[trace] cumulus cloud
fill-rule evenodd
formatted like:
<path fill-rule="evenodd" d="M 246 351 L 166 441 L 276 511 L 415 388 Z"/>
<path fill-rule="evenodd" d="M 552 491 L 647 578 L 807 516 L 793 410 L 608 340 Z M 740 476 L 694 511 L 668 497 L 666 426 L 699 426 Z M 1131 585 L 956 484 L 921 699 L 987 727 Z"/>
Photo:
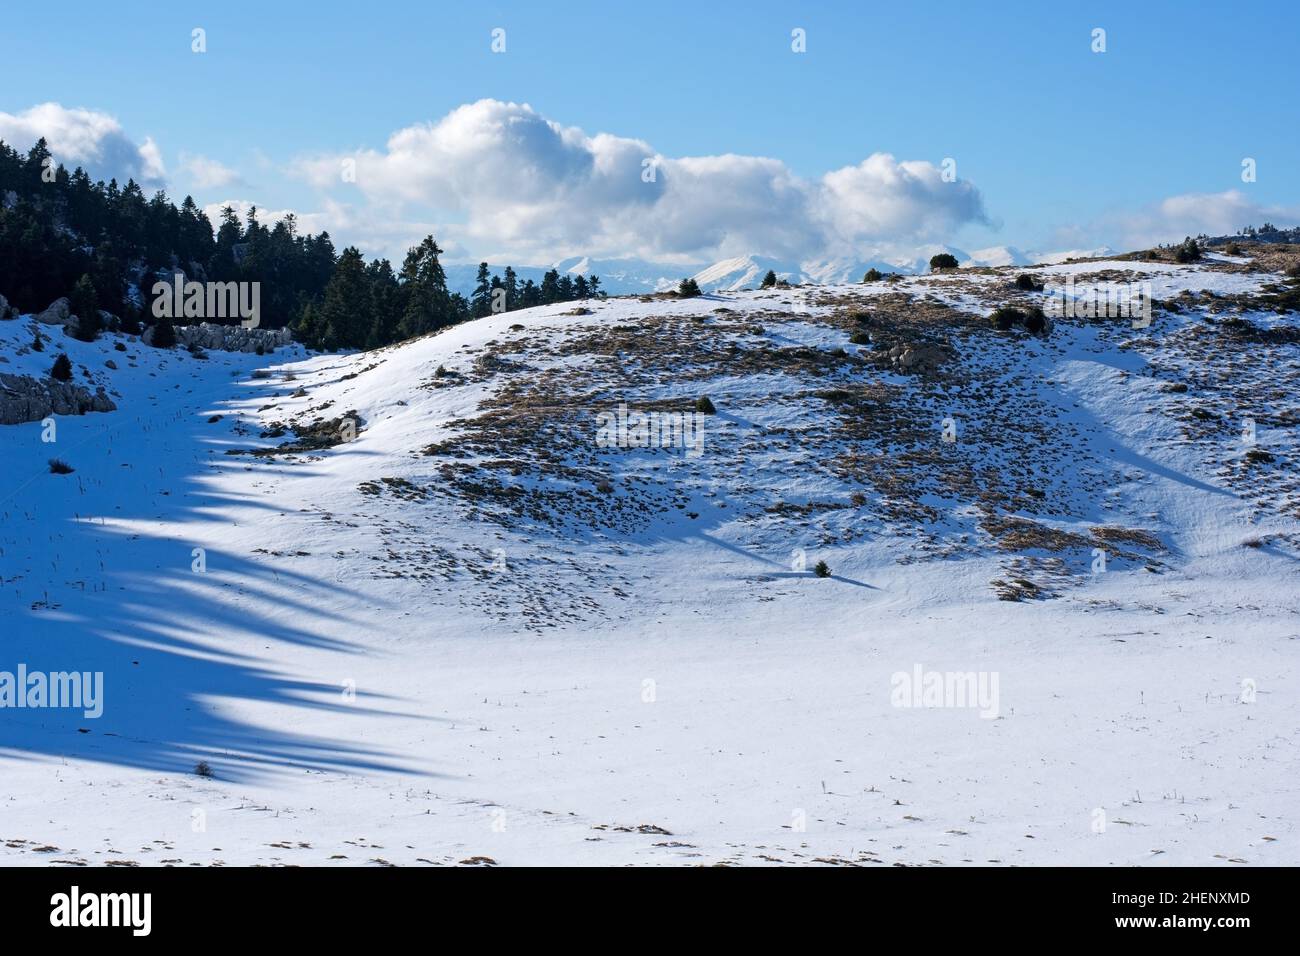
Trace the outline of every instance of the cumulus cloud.
<path fill-rule="evenodd" d="M 348 245 L 354 245 L 370 255 L 384 255 L 396 260 L 398 266 L 406 250 L 426 235 L 437 235 L 440 247 L 450 259 L 466 258 L 471 254 L 454 240 L 444 239 L 445 224 L 427 220 L 411 220 L 395 221 L 373 209 L 340 202 L 327 197 L 321 203 L 319 208 L 310 212 L 289 208 L 271 208 L 247 198 L 233 198 L 203 205 L 203 210 L 215 228 L 219 227 L 223 208 L 230 206 L 241 223 L 245 222 L 250 210 L 256 206 L 258 222 L 270 228 L 290 214 L 295 215 L 297 231 L 301 234 L 329 232 L 336 248 L 340 250 Z"/>
<path fill-rule="evenodd" d="M 1177 241 L 1189 235 L 1229 235 L 1248 225 L 1260 225 L 1268 220 L 1280 226 L 1300 222 L 1300 206 L 1283 206 L 1258 203 L 1239 190 L 1234 189 L 1219 193 L 1188 193 L 1168 197 L 1138 212 L 1116 214 L 1104 219 L 1089 231 L 1117 237 L 1114 244 L 1126 249 L 1140 248 Z"/>
<path fill-rule="evenodd" d="M 384 148 L 302 158 L 290 166 L 296 176 L 329 193 L 355 187 L 369 210 L 394 222 L 412 214 L 451 220 L 449 240 L 461 242 L 484 255 L 509 255 L 521 260 L 545 261 L 573 253 L 662 259 L 687 257 L 718 258 L 751 252 L 790 258 L 818 255 L 850 255 L 867 245 L 940 240 L 967 223 L 989 224 L 978 189 L 967 182 L 945 182 L 937 166 L 877 152 L 860 163 L 811 180 L 798 176 L 778 159 L 736 155 L 668 158 L 641 140 L 603 133 L 594 135 L 552 121 L 525 104 L 483 100 L 457 108 L 438 121 L 403 128 L 390 136 Z"/>
<path fill-rule="evenodd" d="M 55 161 L 70 169 L 81 165 L 95 178 L 116 178 L 120 183 L 132 178 L 144 188 L 163 187 L 166 173 L 159 148 L 150 137 L 138 144 L 126 134 L 116 119 L 107 113 L 81 108 L 67 108 L 50 101 L 17 114 L 0 112 L 0 139 L 19 149 L 27 149 L 41 137 L 45 138 Z"/>
<path fill-rule="evenodd" d="M 216 160 L 207 157 L 181 152 L 178 172 L 187 177 L 194 186 L 200 189 L 218 189 L 234 186 L 246 185 L 239 173 Z"/>

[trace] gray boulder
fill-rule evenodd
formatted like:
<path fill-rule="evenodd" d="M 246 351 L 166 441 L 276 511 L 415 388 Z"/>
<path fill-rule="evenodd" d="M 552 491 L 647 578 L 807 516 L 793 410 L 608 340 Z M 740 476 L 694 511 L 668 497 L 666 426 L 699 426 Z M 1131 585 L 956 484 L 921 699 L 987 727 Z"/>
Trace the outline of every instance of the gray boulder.
<path fill-rule="evenodd" d="M 65 296 L 57 299 L 45 310 L 36 316 L 38 322 L 48 325 L 60 325 L 66 327 L 75 322 L 75 317 L 70 314 L 69 301 Z"/>
<path fill-rule="evenodd" d="M 251 353 L 256 352 L 260 345 L 264 353 L 269 354 L 293 341 L 291 332 L 288 328 L 274 329 L 247 329 L 237 325 L 222 325 L 210 323 L 202 323 L 198 325 L 175 326 L 177 346 L 184 348 L 196 348 L 207 351 L 217 351 Z M 153 328 L 149 326 L 143 337 L 146 344 L 151 344 Z"/>
<path fill-rule="evenodd" d="M 0 373 L 0 424 L 12 424 L 41 420 L 50 415 L 80 415 L 89 412 L 104 412 L 116 410 L 116 406 L 101 386 L 94 394 L 83 386 L 48 378 L 40 379 L 33 377 Z"/>

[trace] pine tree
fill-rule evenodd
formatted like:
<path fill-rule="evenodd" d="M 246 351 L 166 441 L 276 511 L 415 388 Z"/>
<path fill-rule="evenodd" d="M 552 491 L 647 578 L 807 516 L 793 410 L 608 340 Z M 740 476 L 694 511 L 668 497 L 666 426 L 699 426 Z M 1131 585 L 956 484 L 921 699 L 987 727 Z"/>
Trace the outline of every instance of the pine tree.
<path fill-rule="evenodd" d="M 26 165 L 26 170 L 28 178 L 28 184 L 36 188 L 46 185 L 42 177 L 47 161 L 51 160 L 51 153 L 46 139 L 42 136 L 33 145 L 27 154 Z"/>
<path fill-rule="evenodd" d="M 476 278 L 476 286 L 470 298 L 470 306 L 472 315 L 478 319 L 489 315 L 491 311 L 491 304 L 490 300 L 491 286 L 487 262 L 480 262 Z"/>
<path fill-rule="evenodd" d="M 400 333 L 407 338 L 423 335 L 457 321 L 464 315 L 459 295 L 455 300 L 448 293 L 445 273 L 438 258 L 442 251 L 432 236 L 427 236 L 420 245 L 408 251 L 401 273 L 406 303 L 399 326 Z"/>
<path fill-rule="evenodd" d="M 217 230 L 215 246 L 207 270 L 208 276 L 215 281 L 237 281 L 239 277 L 239 267 L 235 257 L 235 247 L 242 242 L 243 234 L 239 221 L 232 207 L 228 205 L 221 210 L 221 223 Z"/>
<path fill-rule="evenodd" d="M 158 348 L 172 348 L 176 343 L 176 337 L 175 330 L 170 317 L 163 316 L 158 318 L 154 325 L 151 340 L 151 346 Z"/>
<path fill-rule="evenodd" d="M 777 281 L 777 277 L 774 270 L 769 270 L 762 281 L 761 286 L 764 289 L 774 287 Z"/>
<path fill-rule="evenodd" d="M 294 333 L 296 339 L 307 347 L 313 349 L 323 349 L 324 331 L 320 322 L 316 306 L 309 301 L 303 308 L 295 324 Z"/>
<path fill-rule="evenodd" d="M 103 324 L 99 311 L 97 293 L 89 275 L 82 275 L 75 285 L 69 301 L 69 310 L 77 319 L 74 336 L 79 339 L 87 342 L 94 341 L 102 330 Z"/>
<path fill-rule="evenodd" d="M 399 291 L 396 277 L 388 260 L 374 260 L 366 269 L 369 286 L 371 323 L 366 348 L 378 348 L 396 341 L 398 337 L 399 303 Z"/>
<path fill-rule="evenodd" d="M 531 308 L 541 304 L 541 293 L 539 288 L 532 279 L 527 279 L 522 287 L 520 294 L 520 301 L 519 308 Z"/>
<path fill-rule="evenodd" d="M 67 354 L 61 354 L 57 356 L 49 374 L 51 377 L 57 380 L 66 382 L 72 380 L 72 366 Z"/>
<path fill-rule="evenodd" d="M 504 312 L 509 310 L 508 299 L 504 294 L 504 284 L 501 278 L 494 275 L 491 280 L 491 285 L 489 295 L 489 313 L 494 314 L 498 312 Z M 501 300 L 506 299 L 504 303 Z"/>
<path fill-rule="evenodd" d="M 354 247 L 348 247 L 342 252 L 333 276 L 326 288 L 320 311 L 320 318 L 329 348 L 364 348 L 372 325 L 370 289 L 361 252 Z"/>
<path fill-rule="evenodd" d="M 506 311 L 510 311 L 521 307 L 520 298 L 520 288 L 518 282 L 517 275 L 512 267 L 507 266 L 504 272 L 504 279 L 502 286 L 505 292 L 505 299 Z"/>
<path fill-rule="evenodd" d="M 552 269 L 544 274 L 540 289 L 540 303 L 548 305 L 560 301 L 559 288 L 559 275 L 557 270 Z"/>
<path fill-rule="evenodd" d="M 142 330 L 140 320 L 140 309 L 132 302 L 128 302 L 124 305 L 119 327 L 120 332 L 127 335 L 139 335 Z"/>

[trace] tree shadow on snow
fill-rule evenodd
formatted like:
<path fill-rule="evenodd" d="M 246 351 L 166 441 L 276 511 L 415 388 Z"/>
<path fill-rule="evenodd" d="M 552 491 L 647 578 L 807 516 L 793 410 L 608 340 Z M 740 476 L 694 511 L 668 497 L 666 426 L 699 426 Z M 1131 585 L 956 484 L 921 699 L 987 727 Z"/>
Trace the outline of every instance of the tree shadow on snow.
<path fill-rule="evenodd" d="M 59 482 L 18 476 L 13 489 L 4 488 L 5 532 L 0 557 L 1 671 L 103 673 L 102 717 L 88 718 L 81 708 L 0 709 L 0 755 L 25 759 L 79 758 L 170 773 L 189 773 L 203 760 L 225 781 L 249 781 L 274 773 L 312 771 L 416 773 L 400 756 L 373 746 L 309 733 L 312 720 L 355 712 L 352 722 L 404 718 L 393 696 L 351 682 L 349 659 L 362 651 L 348 636 L 374 628 L 349 610 L 379 602 L 348 584 L 295 568 L 296 553 L 259 555 L 223 545 L 232 528 L 252 528 L 255 514 L 280 510 L 288 520 L 308 521 L 291 507 L 278 508 L 275 497 L 232 495 L 213 486 L 212 478 L 224 471 L 248 468 L 270 477 L 288 466 L 283 462 L 207 453 L 239 438 L 196 415 L 162 428 L 150 407 L 120 408 L 113 428 L 74 419 L 60 419 L 59 449 L 72 451 L 79 469 Z M 287 672 L 271 660 L 289 645 L 310 670 Z M 28 459 L 22 468 L 37 468 L 47 450 L 23 451 L 31 425 L 13 443 Z M 309 552 L 317 549 L 307 534 L 300 546 Z M 195 548 L 203 548 L 202 569 L 196 569 Z M 296 465 L 291 474 L 308 474 L 310 465 Z"/>

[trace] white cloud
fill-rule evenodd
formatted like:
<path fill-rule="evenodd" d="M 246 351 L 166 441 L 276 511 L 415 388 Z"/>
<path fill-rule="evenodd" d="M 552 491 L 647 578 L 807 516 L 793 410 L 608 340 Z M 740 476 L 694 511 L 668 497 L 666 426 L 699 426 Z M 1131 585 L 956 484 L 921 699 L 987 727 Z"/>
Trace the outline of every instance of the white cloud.
<path fill-rule="evenodd" d="M 242 226 L 245 222 L 248 214 L 253 207 L 257 207 L 257 219 L 260 224 L 269 228 L 291 213 L 296 217 L 298 233 L 316 233 L 329 228 L 326 224 L 329 217 L 323 213 L 304 213 L 291 209 L 269 209 L 252 200 L 244 199 L 228 199 L 220 202 L 205 204 L 203 210 L 216 229 L 220 226 L 222 211 L 226 206 L 231 206 Z"/>
<path fill-rule="evenodd" d="M 128 137 L 116 119 L 107 113 L 79 108 L 66 108 L 57 103 L 50 102 L 35 106 L 21 113 L 11 114 L 0 111 L 0 139 L 19 149 L 28 149 L 40 136 L 45 138 L 55 161 L 71 169 L 81 165 L 95 178 L 115 178 L 121 183 L 134 178 L 144 189 L 160 188 L 164 183 L 166 173 L 159 149 L 150 137 L 138 144 Z"/>
<path fill-rule="evenodd" d="M 341 251 L 345 246 L 354 245 L 370 256 L 387 256 L 399 267 L 407 249 L 429 234 L 435 235 L 449 260 L 466 258 L 470 254 L 455 241 L 444 239 L 445 227 L 433 221 L 408 220 L 396 222 L 368 208 L 359 208 L 326 197 L 317 211 L 309 212 L 286 208 L 272 209 L 247 198 L 233 198 L 204 205 L 203 210 L 215 228 L 219 228 L 223 208 L 230 205 L 242 225 L 252 207 L 256 206 L 258 222 L 269 229 L 289 214 L 295 215 L 298 234 L 329 232 L 336 249 Z"/>
<path fill-rule="evenodd" d="M 459 242 L 481 255 L 544 262 L 570 254 L 647 258 L 718 258 L 752 252 L 787 258 L 851 253 L 869 244 L 940 240 L 965 223 L 988 223 L 979 192 L 969 182 L 944 182 L 937 167 L 925 161 L 900 162 L 884 152 L 811 181 L 798 176 L 779 159 L 734 155 L 672 158 L 660 154 L 644 141 L 602 133 L 593 136 L 549 120 L 526 105 L 484 99 L 455 109 L 437 122 L 407 127 L 391 134 L 384 149 L 302 158 L 290 167 L 292 173 L 330 195 L 351 187 L 360 191 L 368 215 L 394 223 L 414 214 L 425 220 L 452 219 L 438 239 Z M 412 231 L 403 243 L 420 238 Z"/>
<path fill-rule="evenodd" d="M 188 177 L 189 181 L 199 189 L 218 189 L 245 184 L 239 173 L 216 160 L 199 155 L 181 152 L 178 172 Z"/>
<path fill-rule="evenodd" d="M 1288 226 L 1300 221 L 1300 206 L 1283 206 L 1258 203 L 1236 189 L 1218 193 L 1190 193 L 1171 196 L 1135 213 L 1119 213 L 1106 218 L 1089 229 L 1087 233 L 1106 235 L 1111 244 L 1126 249 L 1146 248 L 1157 244 L 1179 241 L 1185 237 L 1205 234 L 1213 236 L 1234 234 L 1247 225 L 1258 225 L 1271 220 L 1275 225 Z"/>

